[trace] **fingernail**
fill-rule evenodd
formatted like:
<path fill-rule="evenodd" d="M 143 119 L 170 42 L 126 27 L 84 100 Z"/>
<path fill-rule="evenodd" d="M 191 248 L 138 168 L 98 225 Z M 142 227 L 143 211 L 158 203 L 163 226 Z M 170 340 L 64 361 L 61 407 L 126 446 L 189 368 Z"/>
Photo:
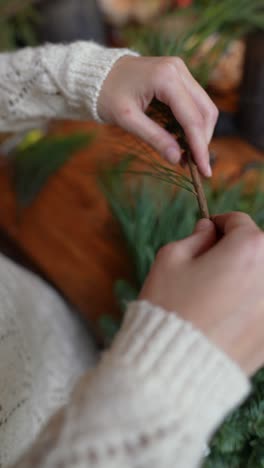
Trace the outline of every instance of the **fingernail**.
<path fill-rule="evenodd" d="M 166 150 L 165 155 L 166 159 L 173 164 L 175 164 L 179 162 L 180 158 L 180 153 L 178 149 L 174 147 L 171 147 Z"/>
<path fill-rule="evenodd" d="M 195 231 L 197 232 L 205 230 L 208 230 L 209 227 L 210 229 L 212 225 L 212 221 L 208 220 L 210 219 L 203 219 L 199 220 L 197 224 L 196 223 Z"/>
<path fill-rule="evenodd" d="M 206 170 L 206 176 L 208 177 L 212 177 L 212 169 L 210 164 L 209 162 Z"/>

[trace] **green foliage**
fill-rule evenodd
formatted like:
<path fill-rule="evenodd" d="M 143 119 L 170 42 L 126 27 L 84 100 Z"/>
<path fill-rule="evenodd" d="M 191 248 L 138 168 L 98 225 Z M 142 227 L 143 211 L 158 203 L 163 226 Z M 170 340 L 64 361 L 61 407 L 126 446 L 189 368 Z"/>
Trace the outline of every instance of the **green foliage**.
<path fill-rule="evenodd" d="M 204 465 L 204 468 L 209 468 L 219 466 L 226 468 L 233 467 L 232 461 L 235 459 L 238 460 L 238 468 L 264 468 L 264 368 L 256 374 L 253 380 L 253 392 L 247 401 L 242 405 L 240 409 L 234 412 L 225 422 L 212 440 L 211 447 L 211 452 Z"/>
<path fill-rule="evenodd" d="M 93 135 L 89 134 L 74 134 L 66 136 L 45 137 L 30 145 L 17 150 L 14 156 L 14 180 L 15 190 L 18 201 L 21 206 L 26 206 L 32 202 L 42 189 L 50 177 L 69 160 L 73 153 L 85 147 L 93 141 Z"/>
<path fill-rule="evenodd" d="M 232 40 L 241 37 L 254 30 L 264 30 L 264 5 L 263 0 L 222 0 L 218 2 L 212 1 L 196 1 L 192 7 L 171 12 L 160 21 L 159 26 L 139 27 L 128 28 L 125 35 L 130 45 L 141 52 L 146 55 L 160 56 L 164 55 L 169 56 L 179 56 L 183 58 L 195 77 L 204 85 L 206 85 L 211 71 Z M 194 65 L 193 61 L 205 40 L 214 35 L 215 42 L 200 61 Z M 168 18 L 172 18 L 173 15 L 177 21 L 176 25 L 172 32 L 168 33 L 167 22 Z M 181 26 L 186 22 L 186 28 Z"/>
<path fill-rule="evenodd" d="M 116 283 L 115 292 L 123 313 L 126 303 L 136 298 L 146 276 L 160 247 L 171 241 L 182 239 L 191 233 L 195 224 L 199 217 L 197 205 L 193 195 L 183 190 L 176 193 L 166 184 L 143 178 L 130 180 L 122 171 L 115 171 L 103 177 L 100 182 L 113 214 L 118 220 L 134 266 L 134 278 L 133 285 L 121 279 Z M 253 379 L 254 391 L 245 404 L 228 418 L 214 437 L 211 444 L 210 451 L 203 468 L 264 468 L 264 368 Z M 205 188 L 211 213 L 223 213 L 235 210 L 248 212 L 264 230 L 264 193 L 257 188 L 251 193 L 245 192 L 243 184 L 239 183 L 230 188 L 224 188 L 215 190 L 209 185 Z M 107 322 L 108 328 L 104 327 L 106 341 L 110 342 L 118 328 L 118 324 L 109 317 L 104 317 L 102 322 Z"/>
<path fill-rule="evenodd" d="M 37 20 L 37 15 L 32 5 L 34 0 L 0 0 L 0 51 L 13 50 L 19 45 L 36 45 L 36 38 L 34 30 L 34 25 Z"/>
<path fill-rule="evenodd" d="M 119 221 L 134 267 L 134 285 L 138 292 L 142 285 L 158 251 L 162 246 L 172 241 L 179 240 L 189 235 L 192 231 L 199 217 L 199 210 L 194 195 L 184 190 L 178 191 L 176 197 L 167 183 L 154 183 L 141 176 L 138 180 L 129 181 L 123 173 L 124 167 L 120 171 L 106 172 L 100 180 L 100 184 L 102 188 L 114 215 Z M 243 192 L 243 184 L 238 184 L 228 189 L 213 190 L 208 184 L 205 191 L 211 213 L 223 213 L 233 210 L 247 211 L 264 229 L 264 194 L 258 190 L 254 193 L 247 194 Z M 120 286 L 118 293 L 121 302 L 125 301 Z M 125 285 L 124 290 L 126 296 L 127 285 Z"/>
<path fill-rule="evenodd" d="M 137 288 L 141 286 L 155 257 L 156 253 L 162 245 L 171 241 L 184 236 L 190 233 L 198 214 L 197 211 L 194 196 L 183 190 L 177 198 L 171 197 L 171 191 L 166 184 L 154 185 L 146 182 L 131 184 L 126 184 L 121 172 L 117 172 L 106 174 L 108 177 L 101 180 L 101 185 L 108 200 L 115 216 L 119 221 L 126 240 L 132 261 L 135 267 L 135 280 Z M 185 216 L 185 209 L 188 213 L 187 220 Z"/>

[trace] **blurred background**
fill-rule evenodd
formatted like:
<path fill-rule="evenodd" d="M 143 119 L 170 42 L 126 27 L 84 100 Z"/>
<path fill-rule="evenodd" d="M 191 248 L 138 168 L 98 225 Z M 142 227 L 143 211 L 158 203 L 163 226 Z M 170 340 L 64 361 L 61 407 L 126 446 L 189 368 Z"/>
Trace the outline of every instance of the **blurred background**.
<path fill-rule="evenodd" d="M 210 0 L 0 0 L 0 50 L 8 50 L 28 45 L 35 45 L 47 42 L 68 42 L 76 40 L 93 40 L 106 45 L 119 47 L 126 46 L 132 47 L 147 55 L 179 55 L 184 59 L 194 75 L 203 86 L 207 88 L 223 111 L 234 109 L 237 93 L 241 86 L 239 124 L 246 137 L 259 147 L 264 149 L 263 108 L 263 69 L 264 44 L 263 33 L 264 25 L 262 0 L 222 0 L 217 2 Z M 234 121 L 227 118 L 221 120 L 218 129 L 220 133 L 234 132 Z"/>

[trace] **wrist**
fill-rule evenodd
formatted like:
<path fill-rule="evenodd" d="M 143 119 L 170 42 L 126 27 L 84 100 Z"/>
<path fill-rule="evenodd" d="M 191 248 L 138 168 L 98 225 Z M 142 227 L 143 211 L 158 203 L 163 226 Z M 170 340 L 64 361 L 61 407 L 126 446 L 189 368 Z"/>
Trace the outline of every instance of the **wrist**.
<path fill-rule="evenodd" d="M 97 111 L 99 119 L 103 122 L 109 123 L 113 123 L 116 119 L 114 117 L 114 108 L 119 107 L 117 106 L 120 96 L 116 96 L 117 89 L 119 91 L 120 84 L 125 80 L 126 70 L 131 64 L 134 69 L 134 63 L 138 58 L 138 54 L 133 52 L 129 53 L 127 50 L 123 49 L 124 54 L 117 58 L 106 77 L 102 84 L 98 97 L 97 102 Z"/>
<path fill-rule="evenodd" d="M 138 301 L 129 305 L 124 324 L 111 349 L 106 355 L 101 363 L 102 375 L 114 373 L 118 374 L 117 381 L 121 378 L 129 385 L 132 379 L 135 386 L 139 388 L 143 386 L 146 394 L 153 391 L 156 400 L 163 407 L 162 413 L 165 419 L 182 418 L 186 421 L 186 427 L 192 420 L 192 431 L 201 431 L 203 437 L 207 439 L 226 415 L 247 396 L 250 388 L 249 381 L 239 367 L 233 362 L 198 330 L 194 329 L 190 323 L 184 321 L 174 313 L 170 313 L 145 301 Z M 175 402 L 177 402 L 177 412 L 175 412 Z"/>

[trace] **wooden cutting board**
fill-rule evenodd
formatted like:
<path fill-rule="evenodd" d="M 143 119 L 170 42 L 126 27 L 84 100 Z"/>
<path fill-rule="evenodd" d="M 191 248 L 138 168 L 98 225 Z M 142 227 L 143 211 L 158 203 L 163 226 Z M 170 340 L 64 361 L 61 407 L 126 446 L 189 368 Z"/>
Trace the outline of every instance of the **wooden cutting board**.
<path fill-rule="evenodd" d="M 110 214 L 103 196 L 98 187 L 95 174 L 99 163 L 108 160 L 114 160 L 139 146 L 143 151 L 151 151 L 148 147 L 119 129 L 107 126 L 102 127 L 92 123 L 56 123 L 53 133 L 68 133 L 76 131 L 96 131 L 97 137 L 93 145 L 77 154 L 54 176 L 50 180 L 34 203 L 18 215 L 9 167 L 2 164 L 0 171 L 1 196 L 0 201 L 0 228 L 24 254 L 26 258 L 56 286 L 70 302 L 76 306 L 84 316 L 90 320 L 96 330 L 99 316 L 106 313 L 117 314 L 117 306 L 113 294 L 113 285 L 116 279 L 131 276 L 130 262 L 117 224 Z M 225 138 L 212 142 L 212 150 L 216 156 L 215 171 L 215 180 L 219 181 L 237 175 L 244 164 L 262 159 L 262 154 L 241 140 L 234 138 Z"/>

